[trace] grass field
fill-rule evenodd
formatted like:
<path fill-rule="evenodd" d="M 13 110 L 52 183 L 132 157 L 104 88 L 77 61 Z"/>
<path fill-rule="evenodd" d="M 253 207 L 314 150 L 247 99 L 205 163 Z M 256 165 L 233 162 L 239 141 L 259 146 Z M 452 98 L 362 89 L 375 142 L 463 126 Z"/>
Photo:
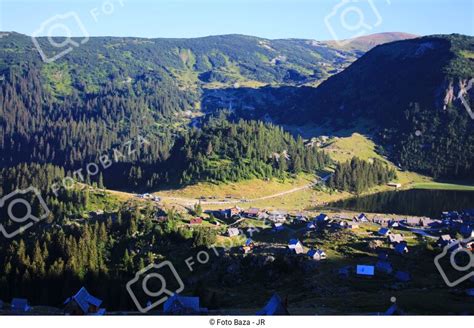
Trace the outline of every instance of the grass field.
<path fill-rule="evenodd" d="M 415 183 L 412 187 L 415 189 L 422 189 L 441 190 L 449 190 L 470 191 L 474 191 L 474 184 L 460 184 L 450 183 L 436 182 L 432 181 L 434 182 L 419 183 Z"/>
<path fill-rule="evenodd" d="M 219 184 L 207 183 L 200 183 L 180 189 L 176 189 L 166 190 L 158 192 L 159 195 L 171 197 L 176 197 L 193 198 L 197 199 L 201 197 L 214 197 L 217 199 L 223 199 L 227 197 L 235 199 L 253 199 L 262 197 L 286 191 L 290 189 L 304 186 L 314 181 L 314 178 L 308 174 L 300 174 L 297 178 L 284 180 L 272 179 L 267 181 L 256 179 L 248 180 L 235 183 L 223 183 Z"/>

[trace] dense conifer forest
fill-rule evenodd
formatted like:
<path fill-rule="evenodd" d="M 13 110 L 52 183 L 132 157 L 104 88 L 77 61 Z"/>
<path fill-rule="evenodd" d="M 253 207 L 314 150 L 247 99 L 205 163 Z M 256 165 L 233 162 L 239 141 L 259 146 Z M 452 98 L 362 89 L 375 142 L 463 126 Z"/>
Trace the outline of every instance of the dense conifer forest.
<path fill-rule="evenodd" d="M 334 173 L 330 178 L 328 182 L 329 187 L 340 190 L 347 191 L 359 194 L 375 186 L 387 183 L 396 178 L 396 172 L 380 160 L 375 159 L 371 162 L 364 161 L 354 157 L 352 160 L 344 163 L 338 163 Z"/>

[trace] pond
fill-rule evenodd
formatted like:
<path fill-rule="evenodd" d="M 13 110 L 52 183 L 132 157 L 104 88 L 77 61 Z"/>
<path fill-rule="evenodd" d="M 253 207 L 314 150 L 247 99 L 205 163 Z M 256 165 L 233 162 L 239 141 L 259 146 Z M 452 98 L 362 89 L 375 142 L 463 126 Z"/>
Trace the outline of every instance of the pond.
<path fill-rule="evenodd" d="M 328 204 L 329 207 L 339 208 L 349 210 L 364 212 L 370 212 L 419 216 L 425 216 L 438 219 L 443 211 L 461 210 L 463 209 L 474 208 L 474 191 L 434 190 L 420 190 L 414 189 L 409 190 L 383 192 L 365 196 L 351 198 L 346 200 L 335 202 Z"/>

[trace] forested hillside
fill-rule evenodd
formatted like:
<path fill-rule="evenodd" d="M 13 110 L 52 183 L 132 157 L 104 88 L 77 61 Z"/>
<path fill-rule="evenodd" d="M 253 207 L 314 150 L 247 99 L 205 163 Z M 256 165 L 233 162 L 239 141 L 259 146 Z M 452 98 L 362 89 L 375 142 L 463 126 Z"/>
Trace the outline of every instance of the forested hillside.
<path fill-rule="evenodd" d="M 0 180 L 4 189 L 0 192 L 8 192 L 16 188 L 23 189 L 33 185 L 38 187 L 50 211 L 48 216 L 14 239 L 0 238 L 0 299 L 10 299 L 14 297 L 27 297 L 32 303 L 61 307 L 65 299 L 71 295 L 84 285 L 90 286 L 105 299 L 108 309 L 127 309 L 134 308 L 125 288 L 115 288 L 125 284 L 136 271 L 153 262 L 159 254 L 163 255 L 168 254 L 173 245 L 180 243 L 181 247 L 200 247 L 205 242 L 213 243 L 211 239 L 216 233 L 210 229 L 199 229 L 189 230 L 177 227 L 176 220 L 180 217 L 172 212 L 168 213 L 166 222 L 157 223 L 151 219 L 158 215 L 166 215 L 161 210 L 150 205 L 139 208 L 130 204 L 114 203 L 113 199 L 91 188 L 81 189 L 59 190 L 55 196 L 52 185 L 64 176 L 64 170 L 50 165 L 29 164 L 0 170 Z M 35 198 L 27 199 L 32 206 L 32 215 L 39 216 L 42 211 Z M 88 212 L 92 209 L 105 208 L 104 214 L 96 217 Z M 147 251 L 137 254 L 136 249 L 147 249 Z M 2 224 L 6 223 L 5 216 L 1 212 Z M 9 225 L 8 231 L 19 228 Z"/>
<path fill-rule="evenodd" d="M 69 173 L 78 170 L 84 171 L 91 163 L 99 165 L 101 158 L 119 151 L 124 155 L 116 159 L 109 169 L 86 179 L 98 182 L 100 176 L 109 187 L 132 189 L 155 187 L 161 183 L 175 180 L 163 164 L 167 161 L 176 138 L 186 130 L 190 118 L 200 107 L 202 87 L 232 86 L 236 83 L 278 84 L 296 84 L 319 81 L 346 66 L 361 54 L 353 49 L 345 51 L 321 43 L 304 40 L 271 40 L 235 35 L 190 39 L 93 38 L 76 50 L 52 63 L 43 63 L 29 36 L 13 33 L 3 33 L 0 41 L 0 167 L 8 167 L 22 163 L 48 163 L 59 166 Z M 55 51 L 44 37 L 37 40 L 44 51 L 51 54 Z M 246 174 L 241 177 L 269 175 L 251 168 L 252 174 Z M 208 178 L 188 170 L 186 174 L 202 179 Z M 233 172 L 232 177 L 224 174 L 221 179 L 237 179 Z M 137 145 L 138 138 L 146 138 L 146 143 Z M 131 142 L 133 151 L 125 151 Z M 253 161 L 244 165 L 257 165 Z"/>
<path fill-rule="evenodd" d="M 352 160 L 344 163 L 338 163 L 334 173 L 328 181 L 329 188 L 353 192 L 359 194 L 375 186 L 385 184 L 393 180 L 397 177 L 395 170 L 390 168 L 383 162 L 381 160 L 375 159 L 371 162 L 367 162 L 354 157 Z"/>
<path fill-rule="evenodd" d="M 247 121 L 241 120 L 236 123 L 228 122 L 223 114 L 217 118 L 213 118 L 200 129 L 193 129 L 177 142 L 173 149 L 169 161 L 171 166 L 178 169 L 181 184 L 200 181 L 239 181 L 243 179 L 256 178 L 286 177 L 288 173 L 297 174 L 303 172 L 315 173 L 317 169 L 322 169 L 330 163 L 329 157 L 315 148 L 306 146 L 301 137 L 296 139 L 279 127 L 254 121 Z"/>
<path fill-rule="evenodd" d="M 368 132 L 377 137 L 377 142 L 385 148 L 393 161 L 405 169 L 418 171 L 435 177 L 452 178 L 474 178 L 474 120 L 460 99 L 461 94 L 473 109 L 474 88 L 468 88 L 469 84 L 474 78 L 474 37 L 450 34 L 449 36 L 432 36 L 395 42 L 375 47 L 345 70 L 324 82 L 317 88 L 307 88 L 291 89 L 280 95 L 279 99 L 284 99 L 279 104 L 266 107 L 251 116 L 255 118 L 269 116 L 279 123 L 303 124 L 309 121 L 337 130 L 348 129 L 359 131 L 361 121 L 371 122 L 372 129 Z M 291 91 L 291 97 L 284 98 L 287 93 Z M 287 115 L 290 107 L 292 115 Z"/>

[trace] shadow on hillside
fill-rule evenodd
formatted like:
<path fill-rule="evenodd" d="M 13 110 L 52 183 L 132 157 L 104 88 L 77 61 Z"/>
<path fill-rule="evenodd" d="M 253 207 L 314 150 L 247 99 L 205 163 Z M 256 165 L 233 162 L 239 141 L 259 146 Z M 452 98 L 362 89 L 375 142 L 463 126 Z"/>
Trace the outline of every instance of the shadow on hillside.
<path fill-rule="evenodd" d="M 238 88 L 204 89 L 201 99 L 203 113 L 214 114 L 224 109 L 228 110 L 237 118 L 252 120 L 258 120 L 279 125 L 284 129 L 294 135 L 301 135 L 304 139 L 323 135 L 341 137 L 348 137 L 356 132 L 370 136 L 374 130 L 374 125 L 368 121 L 358 120 L 349 121 L 336 117 L 329 117 L 323 114 L 319 115 L 317 105 L 315 104 L 316 88 L 304 86 L 300 87 L 290 86 L 272 87 L 271 85 L 259 88 L 240 87 Z M 194 127 L 200 124 L 193 123 Z"/>

